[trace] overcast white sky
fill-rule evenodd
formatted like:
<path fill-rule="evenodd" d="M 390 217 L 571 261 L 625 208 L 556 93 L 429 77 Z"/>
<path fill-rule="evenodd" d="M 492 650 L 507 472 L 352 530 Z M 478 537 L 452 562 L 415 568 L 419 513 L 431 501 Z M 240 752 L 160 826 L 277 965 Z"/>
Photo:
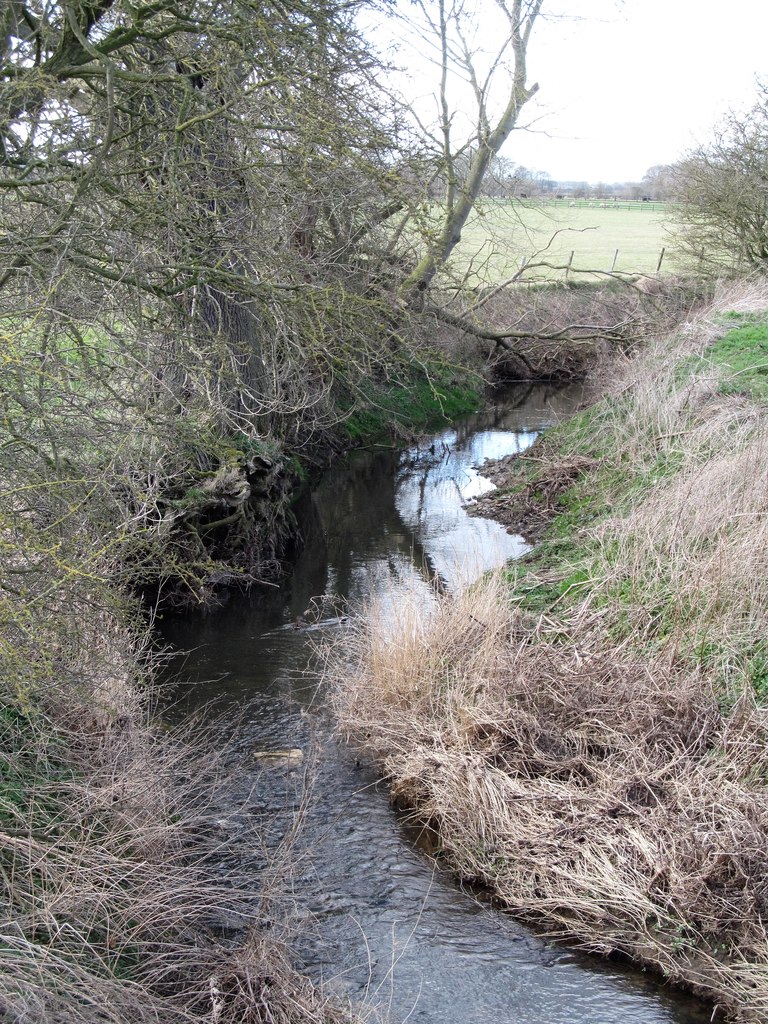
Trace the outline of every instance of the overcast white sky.
<path fill-rule="evenodd" d="M 503 152 L 512 160 L 560 179 L 614 182 L 640 179 L 651 165 L 672 162 L 698 142 L 705 142 L 727 109 L 749 107 L 756 96 L 756 78 L 768 79 L 768 0 L 549 0 L 544 9 L 567 17 L 537 22 L 529 53 L 529 81 L 539 82 L 541 92 L 525 111 L 525 120 L 534 122 L 531 132 L 515 132 Z M 425 57 L 426 48 L 413 33 L 399 51 L 399 59 L 408 65 L 409 100 L 421 95 L 421 112 L 434 111 L 434 102 L 426 99 L 434 73 Z M 478 25 L 476 42 L 491 48 L 499 28 L 487 17 Z"/>

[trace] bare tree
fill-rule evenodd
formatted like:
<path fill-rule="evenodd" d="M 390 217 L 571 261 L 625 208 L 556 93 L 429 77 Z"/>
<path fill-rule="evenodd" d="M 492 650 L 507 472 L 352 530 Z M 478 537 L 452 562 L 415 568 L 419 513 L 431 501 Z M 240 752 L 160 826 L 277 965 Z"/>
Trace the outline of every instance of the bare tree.
<path fill-rule="evenodd" d="M 437 4 L 418 3 L 422 16 L 439 47 L 440 173 L 446 183 L 440 222 L 425 245 L 416 265 L 403 282 L 401 292 L 410 299 L 426 291 L 461 239 L 462 230 L 482 190 L 485 178 L 504 144 L 517 126 L 522 109 L 538 89 L 538 84 L 529 84 L 527 78 L 527 52 L 531 35 L 544 0 L 495 0 L 495 8 L 502 15 L 506 29 L 503 41 L 485 69 L 481 70 L 466 34 L 466 10 L 461 0 L 438 0 Z M 454 136 L 455 113 L 449 102 L 450 75 L 457 72 L 468 82 L 474 99 L 474 125 L 470 137 L 457 142 Z M 499 77 L 504 78 L 501 112 L 495 115 L 496 96 L 493 89 Z M 458 173 L 462 162 L 464 174 Z"/>
<path fill-rule="evenodd" d="M 258 524 L 247 498 L 249 473 L 277 463 L 283 446 L 298 446 L 337 423 L 372 376 L 400 372 L 388 342 L 400 313 L 376 288 L 385 249 L 381 225 L 394 196 L 391 155 L 394 134 L 375 83 L 377 65 L 354 28 L 354 5 L 338 0 L 261 3 L 254 0 L 104 0 L 98 3 L 29 1 L 4 7 L 0 16 L 0 315 L 9 357 L 0 374 L 0 407 L 7 437 L 0 459 L 7 490 L 0 521 L 15 531 L 20 520 L 86 535 L 66 509 L 88 506 L 92 529 L 116 537 L 110 571 L 132 585 L 181 574 L 192 589 L 213 572 L 216 553 L 227 557 L 221 538 L 231 527 L 234 546 L 247 552 L 261 529 L 268 550 L 274 531 Z M 14 489 L 45 497 L 18 505 Z"/>
<path fill-rule="evenodd" d="M 0 73 L 0 291 L 16 311 L 53 287 L 61 303 L 77 293 L 92 315 L 122 323 L 125 343 L 155 337 L 154 383 L 184 406 L 215 401 L 220 421 L 263 432 L 307 409 L 307 420 L 320 424 L 333 405 L 325 401 L 339 374 L 340 361 L 329 358 L 333 330 L 337 346 L 352 351 L 376 348 L 371 326 L 382 319 L 365 312 L 365 268 L 371 266 L 377 219 L 389 202 L 392 135 L 374 85 L 376 64 L 353 27 L 355 5 L 339 0 L 261 4 L 251 0 L 163 0 L 62 3 L 15 3 L 4 12 L 1 34 L 5 57 Z"/>
<path fill-rule="evenodd" d="M 654 165 L 647 170 L 642 179 L 641 184 L 645 194 L 654 200 L 665 201 L 673 197 L 676 186 L 677 169 L 675 165 Z"/>
<path fill-rule="evenodd" d="M 492 0 L 473 4 L 463 0 L 417 1 L 418 25 L 409 27 L 432 52 L 436 75 L 437 123 L 431 127 L 420 111 L 410 110 L 421 131 L 423 157 L 421 194 L 416 187 L 403 197 L 404 212 L 395 229 L 404 273 L 398 290 L 402 302 L 412 311 L 427 314 L 490 345 L 492 354 L 499 348 L 511 353 L 527 374 L 535 373 L 520 344 L 534 338 L 560 344 L 568 338 L 586 342 L 599 338 L 615 340 L 627 333 L 627 318 L 556 322 L 546 316 L 537 328 L 528 317 L 503 317 L 509 306 L 504 293 L 537 275 L 577 274 L 577 268 L 558 264 L 551 254 L 564 229 L 554 225 L 548 239 L 535 241 L 528 234 L 520 201 L 525 202 L 548 187 L 548 176 L 516 165 L 501 151 L 516 130 L 523 130 L 522 112 L 539 88 L 528 80 L 527 56 L 533 32 L 543 18 L 544 0 Z M 489 197 L 518 200 L 494 208 L 485 243 L 474 253 L 461 252 L 458 260 L 453 260 L 471 215 L 482 212 L 482 201 Z M 526 254 L 521 264 L 519 246 L 509 246 L 509 233 L 524 239 Z M 494 237 L 491 220 L 506 219 L 504 238 Z M 492 51 L 486 49 L 488 38 L 493 39 Z M 502 188 L 494 179 L 502 174 Z M 582 273 L 602 273 L 589 268 Z"/>
<path fill-rule="evenodd" d="M 675 168 L 676 187 L 673 194 L 679 202 L 677 217 L 682 226 L 678 234 L 678 242 L 683 252 L 700 267 L 711 269 L 727 267 L 764 270 L 768 267 L 768 84 L 760 86 L 758 101 L 744 116 L 732 112 L 719 129 L 712 142 L 693 151 Z"/>

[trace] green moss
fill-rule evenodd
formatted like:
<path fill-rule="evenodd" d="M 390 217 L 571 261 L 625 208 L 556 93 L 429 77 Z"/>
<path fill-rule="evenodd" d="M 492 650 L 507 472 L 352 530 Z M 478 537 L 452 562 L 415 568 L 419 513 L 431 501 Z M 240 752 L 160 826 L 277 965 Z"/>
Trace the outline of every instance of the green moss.
<path fill-rule="evenodd" d="M 298 482 L 305 483 L 309 478 L 309 472 L 297 455 L 291 455 L 284 459 L 284 464 L 287 472 L 296 478 Z M 292 500 L 295 500 L 299 493 L 295 491 Z"/>
<path fill-rule="evenodd" d="M 250 458 L 259 457 L 274 461 L 281 457 L 282 449 L 280 444 L 274 436 L 252 436 L 239 431 L 231 435 L 231 442 L 235 451 L 239 452 L 241 456 L 246 456 Z"/>
<path fill-rule="evenodd" d="M 186 491 L 180 503 L 189 506 L 194 506 L 206 500 L 207 496 L 205 491 L 201 488 L 193 486 Z"/>

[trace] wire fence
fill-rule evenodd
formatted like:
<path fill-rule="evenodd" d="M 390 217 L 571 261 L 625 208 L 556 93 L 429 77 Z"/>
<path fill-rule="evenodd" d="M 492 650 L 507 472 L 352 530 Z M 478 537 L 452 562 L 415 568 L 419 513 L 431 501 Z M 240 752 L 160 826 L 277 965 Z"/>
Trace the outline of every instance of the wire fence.
<path fill-rule="evenodd" d="M 569 254 L 561 260 L 555 256 L 545 262 L 560 264 L 556 273 L 566 280 L 575 279 L 580 275 L 611 273 L 624 276 L 643 276 L 660 274 L 668 250 L 663 246 L 658 252 L 647 259 L 638 258 L 637 252 L 631 253 L 629 262 L 621 260 L 621 251 L 618 247 L 610 253 L 596 257 L 593 251 L 588 254 L 583 254 L 580 260 L 578 250 L 571 250 Z M 548 277 L 552 269 L 540 269 L 539 257 L 522 257 L 518 271 L 523 272 L 529 264 L 534 278 Z"/>
<path fill-rule="evenodd" d="M 566 197 L 560 199 L 545 200 L 546 205 L 582 209 L 590 208 L 594 209 L 633 210 L 647 213 L 651 212 L 664 213 L 674 204 L 664 202 L 648 200 L 589 199 L 574 199 Z"/>

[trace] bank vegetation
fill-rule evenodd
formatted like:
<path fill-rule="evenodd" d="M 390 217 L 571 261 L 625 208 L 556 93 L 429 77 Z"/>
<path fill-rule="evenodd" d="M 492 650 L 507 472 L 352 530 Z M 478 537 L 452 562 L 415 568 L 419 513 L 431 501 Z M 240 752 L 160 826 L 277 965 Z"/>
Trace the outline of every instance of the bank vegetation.
<path fill-rule="evenodd" d="M 712 1000 L 723 1012 L 745 1020 L 768 1020 L 768 935 L 766 931 L 768 822 L 768 585 L 768 417 L 765 350 L 768 337 L 768 289 L 762 282 L 723 287 L 708 308 L 613 367 L 601 399 L 495 470 L 500 486 L 482 508 L 538 542 L 523 561 L 423 607 L 388 598 L 385 612 L 373 608 L 332 655 L 329 667 L 341 726 L 380 768 L 394 796 L 431 835 L 437 861 L 498 897 L 512 912 L 598 953 L 622 953 Z"/>

